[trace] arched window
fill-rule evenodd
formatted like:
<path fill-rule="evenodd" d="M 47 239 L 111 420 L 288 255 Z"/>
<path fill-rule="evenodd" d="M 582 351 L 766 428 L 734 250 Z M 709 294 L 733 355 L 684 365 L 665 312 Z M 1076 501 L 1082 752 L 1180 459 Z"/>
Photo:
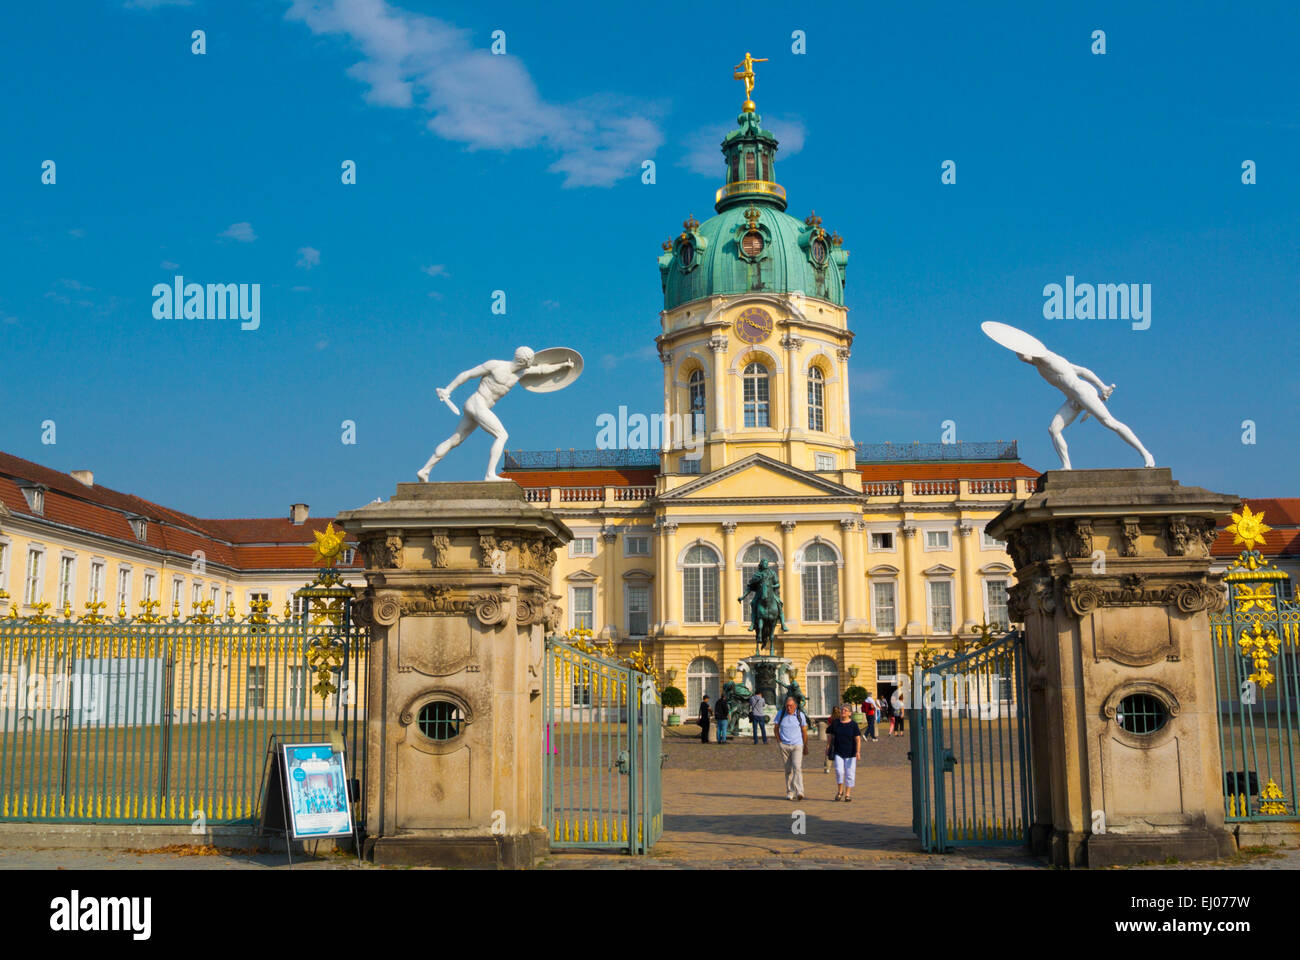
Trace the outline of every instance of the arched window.
<path fill-rule="evenodd" d="M 802 567 L 803 617 L 804 622 L 829 622 L 838 620 L 838 566 L 835 552 L 824 543 L 814 543 L 805 548 Z"/>
<path fill-rule="evenodd" d="M 719 559 L 715 551 L 707 545 L 697 544 L 688 549 L 683 566 L 684 620 L 688 623 L 719 623 L 718 599 Z"/>
<path fill-rule="evenodd" d="M 689 427 L 686 432 L 693 436 L 703 434 L 705 430 L 706 400 L 705 380 L 703 370 L 695 369 L 688 378 L 689 409 L 691 414 Z"/>
<path fill-rule="evenodd" d="M 822 655 L 813 658 L 809 663 L 806 676 L 807 684 L 806 694 L 807 698 L 806 711 L 810 717 L 821 717 L 828 716 L 832 708 L 838 704 L 839 696 L 839 673 L 837 665 L 831 657 Z"/>
<path fill-rule="evenodd" d="M 696 709 L 706 694 L 712 703 L 720 694 L 720 675 L 718 665 L 713 659 L 706 657 L 697 657 L 690 662 L 687 669 L 687 709 Z"/>
<path fill-rule="evenodd" d="M 808 429 L 815 431 L 825 431 L 824 399 L 825 393 L 824 376 L 820 368 L 814 366 L 809 369 L 808 376 Z"/>
<path fill-rule="evenodd" d="M 768 373 L 765 367 L 757 362 L 751 362 L 745 367 L 743 375 L 743 419 L 745 428 L 761 427 L 765 428 L 770 426 L 770 402 Z"/>
<path fill-rule="evenodd" d="M 760 560 L 766 558 L 770 566 L 776 566 L 778 559 L 776 551 L 770 546 L 760 543 L 754 543 L 747 548 L 741 559 L 741 581 L 740 588 L 743 592 L 751 576 L 757 571 Z M 746 599 L 743 605 L 742 618 L 743 624 L 750 624 L 752 616 L 752 599 Z"/>

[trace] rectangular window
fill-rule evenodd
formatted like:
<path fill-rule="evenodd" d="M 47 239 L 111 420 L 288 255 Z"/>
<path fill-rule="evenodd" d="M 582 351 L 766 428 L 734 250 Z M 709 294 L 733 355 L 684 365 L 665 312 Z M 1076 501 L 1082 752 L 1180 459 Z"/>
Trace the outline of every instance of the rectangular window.
<path fill-rule="evenodd" d="M 1005 541 L 999 540 L 988 535 L 987 531 L 981 531 L 981 548 L 987 550 L 1006 550 L 1006 545 Z"/>
<path fill-rule="evenodd" d="M 43 599 L 43 572 L 44 552 L 35 548 L 29 549 L 24 594 L 24 603 L 30 606 L 37 604 Z"/>
<path fill-rule="evenodd" d="M 156 599 L 155 594 L 155 574 L 151 572 L 145 572 L 143 580 L 143 599 L 146 601 L 152 601 Z"/>
<path fill-rule="evenodd" d="M 594 554 L 594 537 L 576 537 L 571 541 L 570 548 L 570 556 L 589 556 Z"/>
<path fill-rule="evenodd" d="M 183 579 L 174 579 L 171 597 L 171 612 L 182 611 L 183 591 Z"/>
<path fill-rule="evenodd" d="M 8 550 L 9 545 L 5 542 L 0 542 L 0 590 L 7 590 L 8 576 L 8 570 L 7 563 L 9 551 Z"/>
<path fill-rule="evenodd" d="M 873 551 L 880 551 L 891 552 L 895 549 L 894 542 L 894 534 L 891 532 L 872 532 L 870 535 L 870 549 Z"/>
<path fill-rule="evenodd" d="M 594 629 L 594 587 L 573 587 L 572 594 L 571 626 L 576 629 Z"/>
<path fill-rule="evenodd" d="M 946 530 L 931 530 L 926 532 L 926 539 L 925 550 L 949 550 L 951 546 L 950 532 Z"/>
<path fill-rule="evenodd" d="M 591 698 L 591 687 L 587 684 L 572 684 L 572 706 L 577 707 L 590 707 L 592 703 Z"/>
<path fill-rule="evenodd" d="M 679 472 L 683 474 L 699 474 L 701 471 L 701 461 L 698 457 L 694 458 L 687 456 L 682 456 L 679 461 Z"/>
<path fill-rule="evenodd" d="M 887 660 L 876 660 L 876 673 L 878 682 L 892 682 L 892 680 L 886 681 L 883 678 L 893 678 L 897 676 L 898 670 L 898 661 L 893 659 Z"/>
<path fill-rule="evenodd" d="M 743 407 L 744 427 L 749 428 L 765 428 L 770 426 L 769 412 L 770 408 L 769 379 L 765 373 L 761 375 L 746 374 L 743 379 Z"/>
<path fill-rule="evenodd" d="M 744 154 L 745 162 L 745 166 L 746 180 L 755 180 L 755 156 L 751 153 Z"/>
<path fill-rule="evenodd" d="M 59 611 L 70 607 L 72 603 L 73 582 L 75 569 L 75 558 L 67 556 L 60 556 L 57 604 Z"/>
<path fill-rule="evenodd" d="M 823 453 L 817 453 L 815 456 L 815 471 L 833 471 L 835 468 L 835 459 L 833 454 Z"/>
<path fill-rule="evenodd" d="M 266 704 L 267 667 L 263 665 L 249 665 L 247 669 L 247 683 L 246 708 L 263 708 Z"/>
<path fill-rule="evenodd" d="M 127 567 L 119 567 L 117 582 L 117 611 L 127 610 L 129 615 L 131 576 L 131 570 Z"/>
<path fill-rule="evenodd" d="M 221 612 L 218 605 L 220 593 L 219 591 L 219 587 L 215 585 L 211 587 L 209 597 L 212 608 L 210 612 L 215 615 Z"/>
<path fill-rule="evenodd" d="M 937 580 L 928 582 L 929 611 L 931 631 L 937 634 L 947 634 L 952 632 L 953 621 L 952 600 L 952 582 L 945 580 Z"/>
<path fill-rule="evenodd" d="M 1007 604 L 1007 580 L 988 580 L 985 585 L 986 593 L 986 622 L 1004 631 L 1009 628 L 1009 618 Z"/>
<path fill-rule="evenodd" d="M 288 700 L 287 704 L 290 708 L 299 709 L 305 706 L 307 702 L 308 678 L 308 669 L 305 665 L 288 666 Z"/>
<path fill-rule="evenodd" d="M 196 582 L 193 586 L 191 599 L 192 613 L 197 613 L 200 607 L 202 600 L 202 585 Z"/>
<path fill-rule="evenodd" d="M 90 578 L 88 599 L 92 603 L 102 602 L 104 598 L 104 587 L 105 565 L 103 561 L 92 561 L 90 568 Z"/>
<path fill-rule="evenodd" d="M 874 629 L 880 634 L 894 634 L 896 630 L 896 584 L 892 582 L 874 582 L 872 586 L 873 595 L 872 599 L 873 603 Z"/>
<path fill-rule="evenodd" d="M 648 535 L 625 535 L 625 556 L 650 556 L 650 539 Z"/>
<path fill-rule="evenodd" d="M 628 585 L 627 590 L 627 631 L 630 636 L 646 636 L 648 632 L 649 616 L 649 587 L 642 585 Z"/>
<path fill-rule="evenodd" d="M 685 621 L 689 623 L 718 623 L 717 567 L 687 566 L 683 572 L 684 602 Z"/>

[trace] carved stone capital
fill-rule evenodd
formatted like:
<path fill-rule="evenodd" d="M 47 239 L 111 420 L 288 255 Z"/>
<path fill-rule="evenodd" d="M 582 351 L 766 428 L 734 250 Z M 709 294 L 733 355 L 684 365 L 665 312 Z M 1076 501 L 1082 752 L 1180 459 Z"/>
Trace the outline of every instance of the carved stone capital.
<path fill-rule="evenodd" d="M 709 338 L 708 345 L 711 350 L 716 353 L 726 353 L 728 349 L 729 343 L 727 336 L 722 333 L 715 333 Z"/>
<path fill-rule="evenodd" d="M 1138 543 L 1141 533 L 1140 519 L 1136 517 L 1124 517 L 1121 526 L 1121 541 L 1119 549 L 1120 555 L 1124 557 L 1138 557 Z"/>
<path fill-rule="evenodd" d="M 780 524 L 784 533 L 791 533 L 797 525 L 797 521 L 793 520 L 783 520 Z"/>
<path fill-rule="evenodd" d="M 805 342 L 803 337 L 793 334 L 786 334 L 781 338 L 780 345 L 788 351 L 796 351 L 802 348 Z"/>
<path fill-rule="evenodd" d="M 734 535 L 738 525 L 736 521 L 724 521 L 721 525 L 725 535 Z"/>

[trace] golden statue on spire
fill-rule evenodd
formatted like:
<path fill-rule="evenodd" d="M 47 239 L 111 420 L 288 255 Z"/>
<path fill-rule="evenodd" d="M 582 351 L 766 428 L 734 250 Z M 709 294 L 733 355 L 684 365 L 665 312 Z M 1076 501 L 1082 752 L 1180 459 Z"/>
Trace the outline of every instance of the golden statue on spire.
<path fill-rule="evenodd" d="M 752 91 L 754 87 L 755 77 L 752 65 L 757 62 L 767 62 L 769 58 L 755 58 L 747 51 L 743 61 L 734 67 L 733 79 L 743 81 L 746 93 L 746 99 L 742 105 L 742 112 L 755 112 L 756 106 L 752 99 Z"/>

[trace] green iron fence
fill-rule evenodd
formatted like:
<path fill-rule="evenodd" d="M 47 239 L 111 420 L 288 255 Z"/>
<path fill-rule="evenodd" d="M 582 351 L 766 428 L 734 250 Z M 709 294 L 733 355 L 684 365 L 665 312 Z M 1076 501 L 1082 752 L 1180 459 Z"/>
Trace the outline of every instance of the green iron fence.
<path fill-rule="evenodd" d="M 278 621 L 260 609 L 244 620 L 218 619 L 200 612 L 185 620 L 154 617 L 150 609 L 136 619 L 102 617 L 93 610 L 77 620 L 42 617 L 0 619 L 0 820 L 21 821 L 160 824 L 192 823 L 201 816 L 209 824 L 248 823 L 260 817 L 259 790 L 269 736 L 325 741 L 336 728 L 345 735 L 350 776 L 364 778 L 364 730 L 366 632 L 350 623 L 347 601 L 339 600 L 330 619 L 318 613 Z"/>
<path fill-rule="evenodd" d="M 1210 615 L 1219 717 L 1219 736 L 1224 775 L 1224 809 L 1226 821 L 1298 820 L 1296 762 L 1299 744 L 1300 671 L 1296 653 L 1300 647 L 1300 605 L 1293 600 L 1289 575 L 1266 562 L 1258 551 L 1247 549 L 1224 575 L 1229 594 L 1224 610 Z"/>
<path fill-rule="evenodd" d="M 958 846 L 1027 844 L 1032 807 L 1032 780 L 1028 738 L 1027 691 L 1025 687 L 1023 633 L 1016 632 L 999 639 L 990 639 L 969 653 L 940 659 L 927 651 L 919 655 L 914 665 L 912 693 L 904 716 L 911 722 L 910 741 L 913 805 L 913 830 L 926 851 L 943 852 Z"/>
<path fill-rule="evenodd" d="M 547 639 L 544 681 L 544 722 L 545 815 L 552 848 L 618 849 L 634 854 L 645 854 L 662 835 L 662 708 L 651 677 L 627 665 L 577 648 L 554 638 Z"/>

